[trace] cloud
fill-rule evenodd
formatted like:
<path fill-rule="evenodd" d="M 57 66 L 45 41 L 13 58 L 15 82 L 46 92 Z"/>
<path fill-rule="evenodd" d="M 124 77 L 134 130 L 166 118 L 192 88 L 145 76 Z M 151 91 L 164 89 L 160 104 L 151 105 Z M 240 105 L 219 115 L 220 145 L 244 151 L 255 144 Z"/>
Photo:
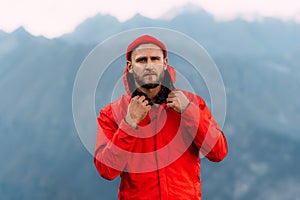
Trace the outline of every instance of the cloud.
<path fill-rule="evenodd" d="M 138 13 L 151 18 L 156 18 L 161 16 L 172 8 L 184 5 L 189 2 L 200 6 L 214 15 L 216 19 L 223 20 L 231 19 L 240 16 L 246 17 L 250 19 L 259 16 L 271 16 L 280 17 L 283 19 L 299 19 L 300 7 L 300 2 L 296 0 L 275 1 L 269 0 L 246 0 L 242 1 L 236 0 L 225 0 L 221 1 L 217 0 L 154 0 L 148 1 L 132 0 L 128 1 L 120 0 L 75 0 L 28 0 L 24 1 L 18 0 L 0 0 L 0 29 L 8 32 L 12 31 L 20 26 L 24 26 L 28 31 L 35 35 L 43 35 L 49 37 L 54 37 L 64 33 L 73 31 L 76 26 L 87 18 L 95 15 L 99 13 L 112 15 L 116 17 L 121 21 L 127 20 Z"/>

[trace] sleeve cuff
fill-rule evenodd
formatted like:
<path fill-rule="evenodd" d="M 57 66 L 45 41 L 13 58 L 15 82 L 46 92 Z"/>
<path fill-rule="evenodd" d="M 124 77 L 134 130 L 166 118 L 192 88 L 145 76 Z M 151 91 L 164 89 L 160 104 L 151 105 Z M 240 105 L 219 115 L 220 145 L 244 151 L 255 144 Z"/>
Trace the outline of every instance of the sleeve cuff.
<path fill-rule="evenodd" d="M 119 127 L 120 131 L 121 129 L 120 134 L 124 136 L 127 135 L 125 136 L 137 137 L 139 132 L 139 128 L 138 127 L 134 128 L 127 123 L 126 122 L 124 118 L 119 125 Z"/>
<path fill-rule="evenodd" d="M 190 123 L 197 123 L 199 122 L 200 114 L 200 109 L 195 103 L 191 102 L 190 103 L 184 111 L 185 112 L 181 113 L 182 117 L 183 120 Z"/>

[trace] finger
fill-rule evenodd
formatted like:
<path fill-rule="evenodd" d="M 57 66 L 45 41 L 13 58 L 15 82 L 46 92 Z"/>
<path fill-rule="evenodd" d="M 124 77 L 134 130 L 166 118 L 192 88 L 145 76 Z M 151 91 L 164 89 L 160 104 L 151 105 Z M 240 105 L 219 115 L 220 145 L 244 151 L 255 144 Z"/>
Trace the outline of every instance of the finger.
<path fill-rule="evenodd" d="M 141 103 L 147 98 L 143 95 L 141 96 L 137 99 L 138 102 Z"/>
<path fill-rule="evenodd" d="M 132 98 L 130 99 L 135 100 L 136 100 L 141 96 L 137 95 Z"/>
<path fill-rule="evenodd" d="M 177 98 L 175 97 L 169 97 L 171 98 L 167 98 L 166 101 L 169 102 L 173 102 L 177 100 Z"/>
<path fill-rule="evenodd" d="M 166 104 L 168 108 L 169 107 L 171 108 L 175 107 L 175 103 L 173 102 L 168 103 Z"/>
<path fill-rule="evenodd" d="M 173 91 L 169 93 L 170 94 L 167 96 L 171 98 L 176 97 L 175 93 Z"/>
<path fill-rule="evenodd" d="M 142 103 L 142 105 L 146 106 L 150 103 L 149 102 L 148 100 L 144 100 Z"/>
<path fill-rule="evenodd" d="M 172 91 L 175 96 L 183 94 L 183 92 L 181 91 Z"/>
<path fill-rule="evenodd" d="M 131 98 L 130 103 L 136 102 L 139 97 L 140 96 L 133 96 L 135 97 Z"/>
<path fill-rule="evenodd" d="M 146 108 L 147 111 L 150 111 L 151 107 L 151 105 L 147 105 Z"/>

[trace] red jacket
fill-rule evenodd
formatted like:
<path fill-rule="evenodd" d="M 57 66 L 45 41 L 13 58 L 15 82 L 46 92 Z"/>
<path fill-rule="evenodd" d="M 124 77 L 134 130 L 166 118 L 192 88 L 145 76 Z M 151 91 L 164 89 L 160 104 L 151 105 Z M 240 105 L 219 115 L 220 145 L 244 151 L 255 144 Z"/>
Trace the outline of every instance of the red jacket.
<path fill-rule="evenodd" d="M 169 199 L 173 200 L 180 199 L 201 199 L 200 159 L 199 154 L 200 152 L 210 160 L 216 162 L 221 161 L 226 155 L 228 150 L 226 139 L 224 135 L 213 118 L 208 108 L 202 98 L 189 92 L 183 91 L 186 96 L 190 100 L 190 104 L 184 112 L 180 114 L 171 108 L 166 107 L 165 102 L 158 106 L 153 106 L 145 119 L 140 122 L 139 128 L 135 129 L 130 126 L 124 121 L 131 96 L 125 69 L 124 82 L 126 87 L 127 93 L 101 110 L 98 119 L 98 128 L 95 151 L 94 162 L 99 174 L 106 179 L 111 180 L 120 175 L 121 181 L 118 195 L 120 199 L 129 200 L 138 199 L 147 199 L 151 200 L 162 199 Z M 174 83 L 175 80 L 175 70 L 168 65 L 168 71 Z"/>

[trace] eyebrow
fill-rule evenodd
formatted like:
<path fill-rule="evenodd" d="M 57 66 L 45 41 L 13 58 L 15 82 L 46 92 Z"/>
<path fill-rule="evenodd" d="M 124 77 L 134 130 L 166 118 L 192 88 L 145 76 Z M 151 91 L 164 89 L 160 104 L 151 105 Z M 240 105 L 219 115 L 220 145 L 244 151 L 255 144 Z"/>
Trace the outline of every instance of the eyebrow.
<path fill-rule="evenodd" d="M 147 59 L 147 56 L 139 56 L 141 57 L 137 57 L 135 60 L 136 62 L 140 61 L 144 59 Z M 154 59 L 158 59 L 158 60 L 162 58 L 159 56 L 150 56 L 151 60 Z"/>
<path fill-rule="evenodd" d="M 135 61 L 138 62 L 144 59 L 148 59 L 147 58 L 146 56 L 142 56 L 135 58 Z"/>

